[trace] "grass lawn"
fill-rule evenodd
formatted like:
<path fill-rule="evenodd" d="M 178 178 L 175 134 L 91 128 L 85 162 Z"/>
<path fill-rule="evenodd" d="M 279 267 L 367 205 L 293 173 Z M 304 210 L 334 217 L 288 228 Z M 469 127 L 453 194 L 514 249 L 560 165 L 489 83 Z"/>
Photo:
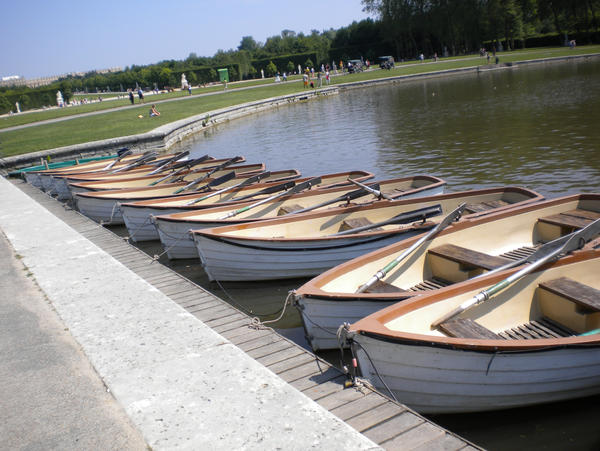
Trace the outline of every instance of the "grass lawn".
<path fill-rule="evenodd" d="M 114 107 L 130 105 L 128 99 L 115 100 L 69 108 L 12 116 L 7 119 L 29 116 L 37 121 L 108 108 L 112 110 L 98 115 L 76 118 L 58 123 L 42 124 L 24 129 L 4 132 L 0 133 L 0 156 L 17 155 L 34 151 L 146 132 L 166 123 L 233 105 L 283 95 L 302 92 L 304 88 L 298 76 L 290 77 L 288 82 L 274 84 L 272 79 L 256 80 L 249 82 L 230 83 L 227 92 L 220 86 L 194 89 L 194 93 L 218 92 L 209 96 L 189 96 L 185 93 L 178 92 L 146 97 L 146 104 L 135 108 L 114 109 Z M 414 61 L 397 64 L 394 70 L 372 70 L 340 77 L 332 77 L 332 86 L 342 83 L 370 80 L 393 76 L 413 74 L 468 67 L 474 67 L 487 64 L 487 59 L 472 55 L 459 58 L 442 59 L 435 63 L 428 59 L 423 63 Z M 498 53 L 501 62 L 513 62 L 533 59 L 592 53 L 600 53 L 600 46 L 581 46 L 572 50 L 567 48 L 545 48 Z M 151 118 L 147 117 L 150 104 L 163 100 L 173 99 L 179 97 L 179 101 L 161 103 L 157 106 L 162 116 Z M 0 119 L 0 128 L 19 124 L 15 122 L 5 126 Z M 252 85 L 254 89 L 235 89 Z M 51 116 L 60 112 L 62 116 Z M 90 107 L 86 111 L 82 107 Z"/>

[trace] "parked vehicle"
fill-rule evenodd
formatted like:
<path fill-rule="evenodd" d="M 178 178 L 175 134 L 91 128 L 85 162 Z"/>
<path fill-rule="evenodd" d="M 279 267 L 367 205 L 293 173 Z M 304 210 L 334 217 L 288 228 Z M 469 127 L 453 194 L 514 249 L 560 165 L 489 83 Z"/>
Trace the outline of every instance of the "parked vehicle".
<path fill-rule="evenodd" d="M 381 56 L 377 59 L 379 60 L 379 65 L 381 69 L 386 69 L 390 70 L 395 67 L 395 62 L 393 57 L 391 56 Z"/>
<path fill-rule="evenodd" d="M 354 73 L 363 71 L 365 68 L 363 61 L 359 59 L 355 59 L 353 60 L 349 60 L 347 64 L 349 74 L 350 73 Z"/>

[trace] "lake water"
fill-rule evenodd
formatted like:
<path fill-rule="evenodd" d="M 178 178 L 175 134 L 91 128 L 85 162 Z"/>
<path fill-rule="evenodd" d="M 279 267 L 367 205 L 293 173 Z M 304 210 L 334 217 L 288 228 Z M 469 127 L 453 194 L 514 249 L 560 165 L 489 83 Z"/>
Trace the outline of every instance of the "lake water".
<path fill-rule="evenodd" d="M 531 66 L 351 90 L 319 100 L 283 107 L 214 127 L 180 144 L 174 151 L 191 150 L 194 156 L 208 154 L 218 157 L 244 155 L 249 163 L 265 162 L 270 170 L 296 168 L 306 176 L 357 169 L 371 171 L 380 179 L 422 174 L 436 175 L 448 181 L 447 192 L 505 185 L 517 185 L 534 189 L 549 198 L 573 193 L 600 192 L 600 59 L 592 60 Z M 516 410 L 470 415 L 435 416 L 434 421 L 488 449 L 600 449 L 600 396 L 586 399 Z M 301 285 L 305 279 L 276 282 L 210 284 L 196 261 L 169 262 L 162 256 L 161 261 L 243 310 L 267 319 L 272 319 L 282 306 L 288 291 Z M 297 312 L 290 308 L 275 327 L 299 343 L 305 344 Z M 159 254 L 161 246 L 153 243 L 140 246 L 150 254 Z"/>

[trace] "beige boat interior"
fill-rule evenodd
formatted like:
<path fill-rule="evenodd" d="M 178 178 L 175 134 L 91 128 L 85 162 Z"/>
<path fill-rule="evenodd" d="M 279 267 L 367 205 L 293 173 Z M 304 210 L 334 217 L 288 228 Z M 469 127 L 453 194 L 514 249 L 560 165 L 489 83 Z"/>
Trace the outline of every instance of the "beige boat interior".
<path fill-rule="evenodd" d="M 375 208 L 356 211 L 344 212 L 336 214 L 324 212 L 322 216 L 310 218 L 302 218 L 292 221 L 266 225 L 262 224 L 242 229 L 236 229 L 224 233 L 224 235 L 238 237 L 272 239 L 287 238 L 309 238 L 330 237 L 335 234 L 355 227 L 382 222 L 400 214 L 409 212 L 428 207 L 441 206 L 442 213 L 428 219 L 432 225 L 438 222 L 459 205 L 465 202 L 481 213 L 485 207 L 488 211 L 497 207 L 499 201 L 505 206 L 531 198 L 521 192 L 495 192 L 462 197 L 434 199 L 435 197 L 429 198 L 426 202 L 416 199 L 412 202 L 401 205 L 386 205 Z M 422 227 L 423 221 L 419 220 L 412 223 L 404 224 L 390 224 L 380 227 L 379 231 L 387 231 L 412 230 L 416 227 Z"/>
<path fill-rule="evenodd" d="M 115 199 L 143 199 L 153 197 L 171 196 L 184 186 L 184 182 L 177 184 L 169 184 L 164 186 L 129 188 L 118 189 L 94 192 L 93 196 L 102 198 Z M 256 191 L 264 188 L 263 183 L 276 183 L 294 179 L 300 174 L 294 170 L 288 171 L 280 171 L 274 172 L 268 177 L 262 179 L 260 184 L 256 184 Z M 238 184 L 244 180 L 233 178 L 212 188 L 212 190 L 218 190 Z M 236 195 L 231 190 L 218 196 L 222 199 L 231 199 Z M 212 177 L 206 179 L 202 184 L 198 185 L 200 187 L 214 179 Z M 197 187 L 189 190 L 188 193 L 194 193 Z M 214 198 L 211 198 L 211 203 L 215 202 Z M 180 203 L 185 204 L 185 201 Z"/>
<path fill-rule="evenodd" d="M 550 206 L 503 218 L 435 237 L 411 254 L 408 258 L 387 274 L 386 278 L 371 288 L 368 293 L 406 293 L 411 296 L 416 292 L 432 290 L 467 280 L 508 263 L 520 260 L 529 256 L 541 245 L 580 228 L 600 217 L 600 201 L 574 200 L 568 202 Z M 374 274 L 393 260 L 403 251 L 404 247 L 395 252 L 370 261 L 329 281 L 320 288 L 327 292 L 354 292 Z"/>
<path fill-rule="evenodd" d="M 436 330 L 431 330 L 430 324 L 435 320 L 477 294 L 481 290 L 474 290 L 412 311 L 385 324 L 387 328 L 392 330 L 450 337 L 485 339 L 526 340 L 575 336 L 600 329 L 600 257 L 553 268 L 526 276 L 487 301 L 464 312 L 455 318 L 442 323 Z"/>
<path fill-rule="evenodd" d="M 113 180 L 100 180 L 78 183 L 78 186 L 96 190 L 103 190 L 131 188 L 153 186 L 152 184 L 168 176 L 162 173 L 154 176 L 139 176 L 126 179 L 116 178 Z M 234 171 L 236 175 L 255 173 L 264 169 L 263 165 L 253 165 L 241 169 L 234 167 L 217 171 L 211 174 L 209 181 L 227 174 Z M 192 182 L 207 173 L 204 171 L 191 171 L 184 174 L 176 175 L 173 177 L 165 179 L 161 184 L 173 183 L 174 181 L 183 182 Z"/>
<path fill-rule="evenodd" d="M 339 198 L 355 188 L 346 186 L 345 189 L 325 190 L 314 190 L 287 197 L 282 198 L 267 202 L 255 208 L 242 212 L 231 218 L 231 222 L 236 222 L 242 219 L 260 219 L 275 218 Z M 201 209 L 169 215 L 174 219 L 193 221 L 207 221 L 220 219 L 229 213 L 241 209 L 239 205 L 227 206 Z M 435 182 L 427 178 L 423 177 L 416 180 L 409 179 L 380 183 L 380 190 L 390 195 L 409 192 L 415 189 L 415 185 L 427 186 Z M 314 211 L 322 211 L 327 209 L 371 203 L 377 199 L 374 195 L 369 194 L 348 202 L 344 200 L 315 209 Z M 254 198 L 250 203 L 256 202 Z"/>
<path fill-rule="evenodd" d="M 198 208 L 215 204 L 227 202 L 235 202 L 238 197 L 250 195 L 266 188 L 263 183 L 276 183 L 267 178 L 262 180 L 262 184 L 257 184 L 246 187 L 240 190 L 226 192 L 195 203 L 194 206 Z M 137 205 L 142 206 L 165 207 L 180 207 L 185 206 L 190 202 L 196 200 L 205 196 L 205 193 L 194 193 L 192 190 L 189 195 L 170 198 L 141 201 Z M 321 184 L 314 185 L 312 189 L 314 190 L 339 184 L 347 183 L 348 177 L 360 179 L 365 177 L 365 172 L 359 171 L 353 171 L 353 172 L 330 176 L 323 176 Z M 240 182 L 234 180 L 215 187 L 214 191 Z M 294 181 L 298 184 L 310 179 L 307 178 L 299 179 L 291 177 L 289 181 Z M 246 199 L 246 201 L 252 200 L 257 201 L 269 196 L 277 193 L 264 195 L 250 199 Z M 279 174 L 278 179 L 283 171 L 277 171 L 276 175 Z M 289 179 L 284 179 L 279 183 L 285 183 Z"/>

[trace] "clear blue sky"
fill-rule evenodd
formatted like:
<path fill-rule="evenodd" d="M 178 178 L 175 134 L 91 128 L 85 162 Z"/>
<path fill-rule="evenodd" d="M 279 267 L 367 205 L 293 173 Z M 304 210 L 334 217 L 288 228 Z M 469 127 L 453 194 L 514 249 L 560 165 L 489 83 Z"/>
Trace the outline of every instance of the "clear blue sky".
<path fill-rule="evenodd" d="M 19 75 L 29 78 L 113 67 L 150 64 L 167 59 L 185 59 L 192 51 L 201 56 L 213 56 L 219 49 L 226 50 L 237 48 L 243 36 L 251 36 L 257 41 L 262 42 L 286 29 L 309 34 L 311 30 L 337 29 L 368 17 L 360 0 L 231 0 L 227 1 L 183 0 L 164 1 L 152 0 L 93 1 L 87 0 L 6 0 L 0 11 L 0 26 L 2 30 L 2 49 L 0 55 L 0 76 Z"/>

